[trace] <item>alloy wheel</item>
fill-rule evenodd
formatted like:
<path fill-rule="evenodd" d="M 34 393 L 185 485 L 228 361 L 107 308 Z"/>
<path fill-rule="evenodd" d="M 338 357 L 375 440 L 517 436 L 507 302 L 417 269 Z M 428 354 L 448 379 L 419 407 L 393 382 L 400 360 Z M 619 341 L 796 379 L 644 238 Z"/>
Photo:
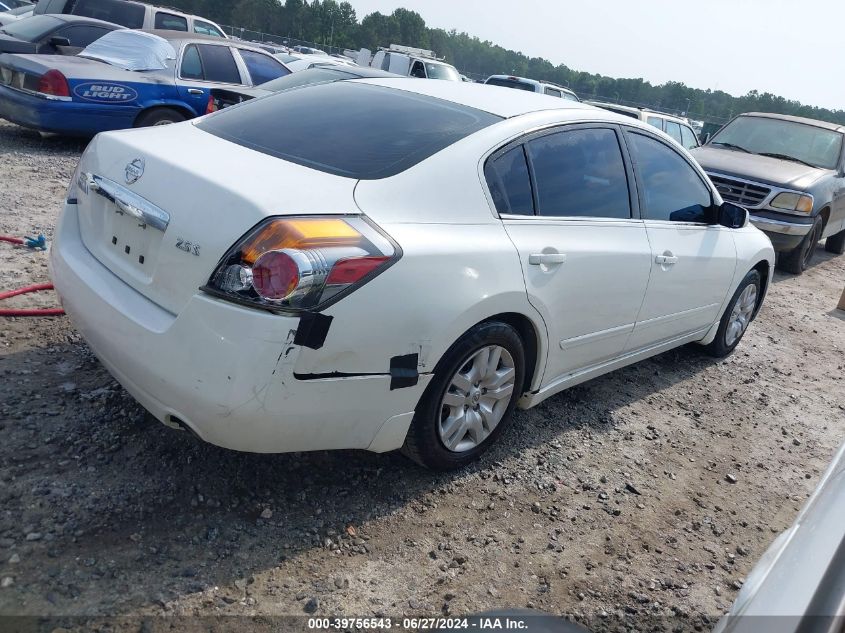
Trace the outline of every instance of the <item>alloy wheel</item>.
<path fill-rule="evenodd" d="M 492 344 L 472 353 L 459 368 L 449 383 L 441 403 L 438 430 L 440 440 L 447 449 L 453 452 L 464 452 L 476 448 L 490 435 L 502 419 L 513 396 L 515 384 L 516 371 L 513 358 L 506 348 Z"/>

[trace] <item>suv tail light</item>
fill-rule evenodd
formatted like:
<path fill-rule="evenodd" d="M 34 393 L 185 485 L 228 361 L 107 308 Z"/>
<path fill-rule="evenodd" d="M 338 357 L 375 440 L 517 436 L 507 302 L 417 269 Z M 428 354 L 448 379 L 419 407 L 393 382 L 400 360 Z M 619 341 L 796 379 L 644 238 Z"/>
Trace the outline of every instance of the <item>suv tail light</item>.
<path fill-rule="evenodd" d="M 254 307 L 276 311 L 293 312 L 322 309 L 364 284 L 385 270 L 401 257 L 401 248 L 378 227 L 363 216 L 300 216 L 269 218 L 252 229 L 226 253 L 202 290 L 219 297 Z"/>
<path fill-rule="evenodd" d="M 48 96 L 70 98 L 70 92 L 68 83 L 66 77 L 59 71 L 55 69 L 51 69 L 44 74 L 39 78 L 37 92 Z"/>

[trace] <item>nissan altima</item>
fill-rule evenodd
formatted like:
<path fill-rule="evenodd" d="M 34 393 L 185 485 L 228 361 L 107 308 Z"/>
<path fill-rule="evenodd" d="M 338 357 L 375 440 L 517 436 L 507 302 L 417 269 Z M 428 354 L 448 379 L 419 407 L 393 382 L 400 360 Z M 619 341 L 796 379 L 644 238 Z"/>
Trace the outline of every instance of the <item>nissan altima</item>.
<path fill-rule="evenodd" d="M 276 452 L 355 448 L 381 452 L 399 449 L 430 469 L 455 469 L 475 459 L 505 433 L 515 406 L 528 408 L 572 385 L 681 345 L 696 342 L 715 357 L 731 354 L 760 308 L 773 271 L 774 255 L 769 238 L 749 224 L 746 209 L 722 201 L 702 170 L 684 149 L 654 127 L 576 102 L 471 84 L 400 79 L 364 79 L 302 87 L 234 106 L 194 121 L 152 128 L 101 133 L 88 145 L 71 183 L 51 254 L 52 276 L 67 311 L 98 357 L 130 394 L 164 424 L 193 432 L 203 440 L 238 451 Z"/>

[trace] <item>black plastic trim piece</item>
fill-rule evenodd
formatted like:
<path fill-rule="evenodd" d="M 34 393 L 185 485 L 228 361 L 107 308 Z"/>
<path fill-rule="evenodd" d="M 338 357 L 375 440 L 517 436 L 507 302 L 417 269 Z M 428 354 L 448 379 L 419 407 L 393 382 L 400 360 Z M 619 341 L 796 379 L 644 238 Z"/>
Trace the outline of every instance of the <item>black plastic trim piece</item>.
<path fill-rule="evenodd" d="M 356 373 L 336 372 L 323 373 L 305 374 L 294 373 L 293 375 L 295 379 L 303 381 L 309 381 L 329 379 L 342 378 L 369 377 L 378 376 L 385 376 L 388 374 L 378 373 L 370 373 L 366 372 Z"/>
<path fill-rule="evenodd" d="M 392 390 L 414 386 L 418 383 L 419 375 L 417 368 L 418 364 L 418 353 L 399 356 L 395 356 L 390 359 L 390 373 L 391 377 L 390 390 Z"/>
<path fill-rule="evenodd" d="M 301 345 L 313 349 L 320 349 L 323 345 L 327 336 L 332 321 L 334 317 L 320 313 L 310 312 L 302 314 L 293 342 L 296 345 Z"/>

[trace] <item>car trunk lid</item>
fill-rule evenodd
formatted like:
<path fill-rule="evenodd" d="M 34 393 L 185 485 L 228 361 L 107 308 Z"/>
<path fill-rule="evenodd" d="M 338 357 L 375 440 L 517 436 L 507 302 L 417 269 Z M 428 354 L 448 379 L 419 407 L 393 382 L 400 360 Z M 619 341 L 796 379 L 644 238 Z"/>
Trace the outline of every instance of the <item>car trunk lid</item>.
<path fill-rule="evenodd" d="M 353 196 L 355 181 L 319 172 L 249 150 L 194 128 L 192 122 L 151 128 L 98 134 L 84 155 L 77 174 L 77 196 L 81 236 L 86 248 L 117 277 L 163 308 L 176 315 L 208 279 L 222 256 L 241 236 L 267 216 L 356 212 Z"/>

